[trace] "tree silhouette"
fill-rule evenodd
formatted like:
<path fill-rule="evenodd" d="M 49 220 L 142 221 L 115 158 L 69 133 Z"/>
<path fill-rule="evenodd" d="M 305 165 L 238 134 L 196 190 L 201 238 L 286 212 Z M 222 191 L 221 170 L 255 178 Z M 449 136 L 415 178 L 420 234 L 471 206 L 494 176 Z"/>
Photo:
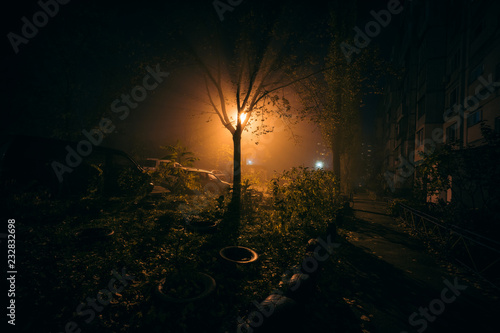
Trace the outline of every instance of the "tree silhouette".
<path fill-rule="evenodd" d="M 355 2 L 333 4 L 330 12 L 331 16 L 329 31 L 331 41 L 325 60 L 325 71 L 306 80 L 300 82 L 299 90 L 305 113 L 313 119 L 320 127 L 325 141 L 332 151 L 332 168 L 342 190 L 346 195 L 352 191 L 351 185 L 356 175 L 361 142 L 360 108 L 362 104 L 362 98 L 364 94 L 377 92 L 376 87 L 373 83 L 382 72 L 382 64 L 376 48 L 364 49 L 359 55 L 352 57 L 347 57 L 342 47 L 343 42 L 352 38 L 352 27 L 356 25 Z"/>
<path fill-rule="evenodd" d="M 225 23 L 223 27 L 219 21 L 206 31 L 214 31 L 210 38 L 189 46 L 189 53 L 200 70 L 210 111 L 215 114 L 225 128 L 231 133 L 233 142 L 233 187 L 232 208 L 238 221 L 241 190 L 241 145 L 242 133 L 256 115 L 260 120 L 272 113 L 277 114 L 281 117 L 290 117 L 292 107 L 289 98 L 295 94 L 293 88 L 294 84 L 323 70 L 313 60 L 322 54 L 317 49 L 325 41 L 320 41 L 322 29 L 315 30 L 314 25 L 321 25 L 322 20 L 307 15 L 311 10 L 306 6 L 296 8 L 289 4 L 285 5 L 256 2 L 251 5 L 239 20 Z"/>

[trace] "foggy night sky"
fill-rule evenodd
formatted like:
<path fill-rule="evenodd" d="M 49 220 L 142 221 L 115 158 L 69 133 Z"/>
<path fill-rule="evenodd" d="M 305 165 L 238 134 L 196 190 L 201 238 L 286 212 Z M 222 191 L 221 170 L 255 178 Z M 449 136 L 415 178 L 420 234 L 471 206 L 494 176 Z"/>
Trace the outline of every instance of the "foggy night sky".
<path fill-rule="evenodd" d="M 57 14 L 48 21 L 28 43 L 19 45 L 19 53 L 15 54 L 7 37 L 9 31 L 21 35 L 22 17 L 26 16 L 31 22 L 33 14 L 41 10 L 37 2 L 24 0 L 10 3 L 11 8 L 3 10 L 2 21 L 3 40 L 2 47 L 2 74 L 4 85 L 1 90 L 3 103 L 0 129 L 1 133 L 30 134 L 49 137 L 55 135 L 61 127 L 69 126 L 75 134 L 69 139 L 76 141 L 84 138 L 79 131 L 94 127 L 112 102 L 123 93 L 127 93 L 147 75 L 146 66 L 154 67 L 165 58 L 172 57 L 177 45 L 165 37 L 182 27 L 189 27 L 194 33 L 205 16 L 218 19 L 211 1 L 170 2 L 166 1 L 89 1 L 75 0 L 60 6 Z M 159 145 L 172 144 L 179 140 L 201 156 L 200 167 L 212 168 L 211 151 L 222 145 L 232 147 L 231 136 L 214 114 L 208 124 L 208 115 L 202 112 L 208 107 L 203 102 L 203 85 L 190 69 L 162 65 L 161 70 L 171 73 L 159 87 L 134 109 L 125 120 L 113 119 L 118 132 L 108 137 L 105 145 L 113 145 L 133 155 L 142 148 L 153 152 Z M 279 121 L 275 123 L 276 131 L 261 138 L 258 146 L 252 143 L 256 138 L 243 132 L 242 157 L 266 159 L 272 169 L 278 170 L 301 164 L 312 167 L 318 156 L 318 142 L 322 141 L 319 130 L 307 120 L 291 128 L 300 139 L 300 144 L 295 144 L 290 139 L 291 135 Z M 377 99 L 370 97 L 362 111 L 364 137 L 372 137 Z M 385 8 L 387 1 L 361 1 L 358 11 L 358 26 L 363 27 L 371 18 L 368 12 Z M 250 5 L 244 0 L 234 11 L 224 13 L 225 20 L 219 23 L 226 29 L 230 29 L 231 23 Z M 397 24 L 394 23 L 371 42 L 388 50 L 391 32 Z M 327 2 L 323 0 L 309 9 L 321 13 Z"/>

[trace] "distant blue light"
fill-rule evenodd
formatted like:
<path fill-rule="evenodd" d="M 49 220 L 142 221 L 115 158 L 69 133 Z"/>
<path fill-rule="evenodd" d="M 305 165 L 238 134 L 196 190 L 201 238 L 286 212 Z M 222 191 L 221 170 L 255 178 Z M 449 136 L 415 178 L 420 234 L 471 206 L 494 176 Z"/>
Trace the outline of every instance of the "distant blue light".
<path fill-rule="evenodd" d="M 318 169 L 322 169 L 324 167 L 324 163 L 321 161 L 317 161 L 315 165 L 316 168 Z"/>

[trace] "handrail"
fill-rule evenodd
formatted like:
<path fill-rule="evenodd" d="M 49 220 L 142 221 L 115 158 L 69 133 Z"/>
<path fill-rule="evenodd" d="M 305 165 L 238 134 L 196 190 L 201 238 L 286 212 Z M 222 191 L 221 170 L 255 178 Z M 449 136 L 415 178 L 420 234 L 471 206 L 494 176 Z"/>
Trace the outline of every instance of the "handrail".
<path fill-rule="evenodd" d="M 422 218 L 423 218 L 436 225 L 440 227 L 456 233 L 460 236 L 500 254 L 500 248 L 494 248 L 492 244 L 500 246 L 500 242 L 498 242 L 489 238 L 466 229 L 462 227 L 451 224 L 445 223 L 441 220 L 429 215 L 402 203 L 398 204 L 403 208 Z M 489 244 L 483 244 L 485 243 L 491 243 Z M 482 240 L 481 242 L 478 238 Z"/>
<path fill-rule="evenodd" d="M 466 251 L 466 257 L 464 258 L 460 255 L 450 254 L 459 264 L 470 270 L 499 290 L 498 281 L 498 270 L 492 270 L 492 266 L 499 267 L 500 259 L 496 254 L 500 254 L 500 244 L 499 242 L 474 232 L 431 216 L 407 205 L 400 203 L 399 206 L 404 213 L 403 219 L 414 229 L 419 229 L 422 225 L 426 236 L 429 237 L 426 222 L 429 222 L 437 227 L 431 227 L 431 232 L 441 240 L 447 242 L 456 237 L 450 249 L 451 251 L 459 242 L 462 246 L 462 250 Z M 475 245 L 477 250 L 478 248 L 491 250 L 492 257 L 487 256 L 485 263 L 483 253 L 474 251 L 469 245 Z M 448 231 L 450 235 L 443 237 L 442 232 L 434 233 L 435 228 L 441 228 Z M 488 271 L 487 276 L 482 274 Z M 410 220 L 408 215 L 412 216 Z"/>

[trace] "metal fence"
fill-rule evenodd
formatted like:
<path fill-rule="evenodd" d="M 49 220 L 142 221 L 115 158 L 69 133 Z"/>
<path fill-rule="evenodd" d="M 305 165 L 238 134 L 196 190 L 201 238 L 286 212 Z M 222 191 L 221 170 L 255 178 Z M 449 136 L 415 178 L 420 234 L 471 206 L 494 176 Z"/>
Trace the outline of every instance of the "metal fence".
<path fill-rule="evenodd" d="M 480 276 L 500 290 L 500 242 L 494 240 L 456 225 L 451 224 L 422 212 L 404 204 L 400 203 L 399 208 L 400 215 L 409 226 L 418 234 L 426 240 L 430 242 L 433 247 L 443 252 L 448 256 L 452 258 L 462 265 Z"/>

